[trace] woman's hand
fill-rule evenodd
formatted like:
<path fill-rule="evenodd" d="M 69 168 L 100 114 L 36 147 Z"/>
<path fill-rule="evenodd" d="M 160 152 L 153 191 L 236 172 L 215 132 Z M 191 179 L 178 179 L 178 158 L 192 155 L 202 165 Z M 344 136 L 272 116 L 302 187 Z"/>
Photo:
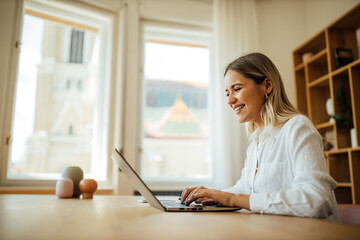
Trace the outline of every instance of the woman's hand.
<path fill-rule="evenodd" d="M 197 200 L 204 205 L 208 205 L 219 204 L 226 206 L 237 207 L 241 207 L 249 210 L 249 195 L 239 194 L 234 194 L 217 190 L 212 189 L 208 189 L 202 186 L 198 187 L 186 188 L 183 192 L 181 196 L 181 202 L 187 205 L 191 204 L 193 201 Z"/>
<path fill-rule="evenodd" d="M 187 197 L 188 199 L 190 195 L 193 194 L 194 191 L 198 189 L 208 189 L 200 185 L 200 187 L 185 188 L 183 192 L 182 193 L 181 197 L 178 199 L 180 200 L 182 204 L 187 204 Z M 205 197 L 204 198 L 200 198 L 196 199 L 196 203 L 202 203 L 204 205 L 217 205 L 218 203 L 212 199 Z"/>

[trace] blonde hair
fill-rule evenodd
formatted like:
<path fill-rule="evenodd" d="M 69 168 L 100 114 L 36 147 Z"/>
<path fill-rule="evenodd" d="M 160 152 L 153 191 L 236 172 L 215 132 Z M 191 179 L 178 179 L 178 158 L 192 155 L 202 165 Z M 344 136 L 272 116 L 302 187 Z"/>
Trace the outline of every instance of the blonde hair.
<path fill-rule="evenodd" d="M 244 77 L 252 79 L 257 84 L 261 84 L 267 77 L 272 82 L 273 88 L 267 99 L 262 107 L 260 111 L 260 116 L 263 121 L 265 126 L 281 126 L 292 117 L 300 114 L 291 103 L 288 98 L 285 91 L 282 79 L 278 70 L 271 60 L 261 53 L 251 53 L 240 57 L 229 64 L 226 69 L 224 74 L 225 76 L 228 70 L 233 70 L 243 75 Z M 251 133 L 256 130 L 256 126 L 253 122 L 249 122 L 248 127 L 248 132 Z"/>

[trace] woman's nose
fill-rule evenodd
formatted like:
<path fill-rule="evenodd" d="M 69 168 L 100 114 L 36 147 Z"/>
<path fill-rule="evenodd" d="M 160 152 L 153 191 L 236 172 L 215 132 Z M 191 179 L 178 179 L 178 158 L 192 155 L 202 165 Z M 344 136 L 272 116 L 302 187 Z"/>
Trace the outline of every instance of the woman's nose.
<path fill-rule="evenodd" d="M 231 93 L 228 98 L 228 104 L 232 104 L 236 102 L 236 99 Z"/>

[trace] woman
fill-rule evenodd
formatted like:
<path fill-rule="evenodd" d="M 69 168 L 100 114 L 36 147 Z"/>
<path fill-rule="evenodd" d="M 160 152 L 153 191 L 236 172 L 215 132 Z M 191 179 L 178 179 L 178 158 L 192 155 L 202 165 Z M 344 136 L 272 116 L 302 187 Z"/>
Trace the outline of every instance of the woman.
<path fill-rule="evenodd" d="M 251 53 L 237 59 L 228 65 L 225 72 L 225 90 L 229 105 L 237 116 L 240 123 L 247 122 L 251 141 L 247 151 L 247 156 L 240 180 L 232 187 L 223 191 L 214 190 L 203 187 L 194 187 L 185 189 L 182 194 L 181 201 L 188 205 L 193 201 L 200 202 L 205 205 L 216 204 L 241 207 L 254 212 L 320 218 L 341 221 L 333 191 L 337 183 L 329 176 L 323 150 L 322 138 L 309 119 L 299 113 L 292 105 L 286 95 L 281 77 L 276 67 L 265 55 L 258 53 Z"/>

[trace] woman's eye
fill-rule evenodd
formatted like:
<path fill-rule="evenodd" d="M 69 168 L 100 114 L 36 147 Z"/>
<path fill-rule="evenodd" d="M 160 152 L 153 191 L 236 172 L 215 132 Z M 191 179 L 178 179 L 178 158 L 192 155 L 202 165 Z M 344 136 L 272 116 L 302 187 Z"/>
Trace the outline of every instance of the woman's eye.
<path fill-rule="evenodd" d="M 239 91 L 243 88 L 234 88 L 234 90 L 232 91 L 237 92 Z M 226 97 L 229 97 L 230 93 L 231 92 L 226 92 Z"/>

